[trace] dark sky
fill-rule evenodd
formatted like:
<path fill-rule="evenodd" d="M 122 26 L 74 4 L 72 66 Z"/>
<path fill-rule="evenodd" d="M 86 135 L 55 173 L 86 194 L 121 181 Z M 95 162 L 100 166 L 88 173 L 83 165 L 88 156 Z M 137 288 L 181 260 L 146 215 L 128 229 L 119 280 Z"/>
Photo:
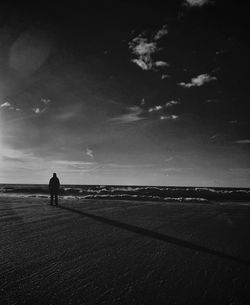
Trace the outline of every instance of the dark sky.
<path fill-rule="evenodd" d="M 250 178 L 249 89 L 249 66 L 250 58 L 248 32 L 249 24 L 246 5 L 234 1 L 198 0 L 164 1 L 164 5 L 159 1 L 93 1 L 82 3 L 71 1 L 45 1 L 32 4 L 1 2 L 0 7 L 0 183 L 45 183 L 55 170 L 63 183 L 94 184 L 179 185 L 212 186 L 234 186 L 249 187 Z"/>

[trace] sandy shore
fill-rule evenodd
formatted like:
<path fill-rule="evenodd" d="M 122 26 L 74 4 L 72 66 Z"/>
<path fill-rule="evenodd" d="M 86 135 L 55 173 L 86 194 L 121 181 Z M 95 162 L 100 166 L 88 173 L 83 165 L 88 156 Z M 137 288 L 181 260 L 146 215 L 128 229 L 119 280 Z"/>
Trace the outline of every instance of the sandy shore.
<path fill-rule="evenodd" d="M 110 304 L 172 304 L 198 304 L 250 304 L 250 205 L 232 203 L 222 204 L 186 204 L 153 202 L 97 201 L 92 200 L 78 201 L 63 200 L 58 208 L 49 206 L 46 199 L 0 197 L 0 304 Z"/>

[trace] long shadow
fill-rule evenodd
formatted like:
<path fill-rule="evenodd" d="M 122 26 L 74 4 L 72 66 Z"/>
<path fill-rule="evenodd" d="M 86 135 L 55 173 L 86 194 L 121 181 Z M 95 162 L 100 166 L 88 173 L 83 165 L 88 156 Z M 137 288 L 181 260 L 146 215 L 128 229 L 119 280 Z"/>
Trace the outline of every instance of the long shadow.
<path fill-rule="evenodd" d="M 244 265 L 246 266 L 250 266 L 250 262 L 246 260 L 239 258 L 233 256 L 216 250 L 211 249 L 183 240 L 163 234 L 146 229 L 136 226 L 124 223 L 114 220 L 92 214 L 74 209 L 69 207 L 61 206 L 61 204 L 58 208 L 70 211 L 95 220 L 103 223 L 123 229 L 134 233 L 143 235 L 152 238 L 170 243 L 196 251 L 204 252 L 208 254 L 217 256 L 221 258 L 228 259 Z"/>

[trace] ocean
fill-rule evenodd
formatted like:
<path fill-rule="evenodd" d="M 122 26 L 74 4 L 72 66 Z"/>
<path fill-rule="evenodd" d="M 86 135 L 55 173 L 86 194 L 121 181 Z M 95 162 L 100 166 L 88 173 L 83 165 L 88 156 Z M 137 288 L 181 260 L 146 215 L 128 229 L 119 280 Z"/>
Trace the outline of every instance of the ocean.
<path fill-rule="evenodd" d="M 229 188 L 207 187 L 178 187 L 156 186 L 136 186 L 114 185 L 62 185 L 60 191 L 59 195 L 65 198 L 76 199 L 98 199 L 133 200 L 179 202 L 206 202 L 218 200 L 250 201 L 250 188 Z M 0 194 L 3 195 L 24 197 L 49 197 L 48 185 L 28 184 L 0 184 Z"/>

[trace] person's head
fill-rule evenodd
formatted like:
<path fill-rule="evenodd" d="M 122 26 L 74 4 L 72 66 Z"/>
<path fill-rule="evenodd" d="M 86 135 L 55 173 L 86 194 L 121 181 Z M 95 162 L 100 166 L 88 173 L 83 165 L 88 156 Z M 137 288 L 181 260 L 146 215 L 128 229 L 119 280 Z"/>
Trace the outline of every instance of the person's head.
<path fill-rule="evenodd" d="M 56 173 L 53 173 L 53 177 L 56 177 L 57 176 Z"/>

